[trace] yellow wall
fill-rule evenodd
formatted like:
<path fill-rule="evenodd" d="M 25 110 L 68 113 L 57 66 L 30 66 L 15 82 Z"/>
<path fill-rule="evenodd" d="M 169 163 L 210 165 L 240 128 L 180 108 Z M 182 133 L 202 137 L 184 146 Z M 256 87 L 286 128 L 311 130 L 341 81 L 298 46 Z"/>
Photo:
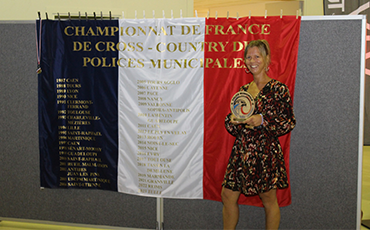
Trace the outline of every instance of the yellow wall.
<path fill-rule="evenodd" d="M 303 14 L 304 16 L 319 15 L 323 15 L 324 10 L 323 9 L 323 0 L 304 0 L 304 6 Z"/>
<path fill-rule="evenodd" d="M 283 9 L 283 15 L 296 15 L 298 10 L 300 9 L 300 1 L 291 1 L 289 2 L 272 2 L 250 3 L 241 5 L 224 7 L 215 7 L 209 9 L 209 13 L 211 17 L 215 17 L 216 13 L 220 17 L 227 17 L 228 12 L 230 17 L 237 17 L 238 14 L 241 17 L 245 17 L 250 15 L 253 16 L 264 16 L 267 9 L 267 16 L 271 16 L 280 15 Z M 198 13 L 198 16 L 206 17 L 208 14 L 208 12 L 201 12 L 201 14 Z"/>
<path fill-rule="evenodd" d="M 296 15 L 298 10 L 299 15 L 307 16 L 312 15 L 323 15 L 323 0 L 307 0 L 285 1 L 270 1 L 266 0 L 265 2 L 262 1 L 259 3 L 256 2 L 252 3 L 245 2 L 247 3 L 240 5 L 233 5 L 225 7 L 212 7 L 206 10 L 198 11 L 198 16 L 205 17 L 209 14 L 210 17 L 215 17 L 216 15 L 220 17 L 225 17 L 228 15 L 231 17 L 237 17 L 238 14 L 240 17 L 253 16 L 264 16 L 267 10 L 267 16 L 273 16 L 280 15 L 282 10 L 282 15 Z"/>
<path fill-rule="evenodd" d="M 182 9 L 182 17 L 193 17 L 194 13 L 193 4 L 193 0 L 1 0 L 0 15 L 0 20 L 34 20 L 38 17 L 37 12 L 41 12 L 43 20 L 45 17 L 45 13 L 48 13 L 49 19 L 53 19 L 58 14 L 66 16 L 70 12 L 72 16 L 77 16 L 79 11 L 83 17 L 86 11 L 90 17 L 95 12 L 98 17 L 102 11 L 104 16 L 108 16 L 111 10 L 112 17 L 121 18 L 123 11 L 125 18 L 135 18 L 135 10 L 138 18 L 143 18 L 143 10 L 146 18 L 152 18 L 154 9 L 156 18 L 162 18 L 164 9 L 166 18 L 170 18 L 172 9 L 173 17 L 178 18 Z M 288 9 L 288 2 L 274 3 L 260 3 L 248 4 L 236 7 L 232 6 L 224 8 L 213 8 L 209 9 L 211 17 L 214 17 L 216 10 L 221 18 L 227 15 L 228 10 L 230 17 L 236 17 L 238 12 L 240 16 L 248 16 L 250 11 L 252 16 L 257 16 L 264 15 L 266 10 L 268 10 L 268 15 L 274 15 L 279 14 L 281 8 L 283 8 L 283 14 L 291 14 L 296 11 L 297 6 L 297 2 L 290 2 Z M 302 15 L 323 15 L 323 0 L 303 0 L 304 3 Z M 206 17 L 208 12 L 198 12 L 198 17 Z M 276 13 L 270 10 L 269 4 L 275 4 Z"/>
<path fill-rule="evenodd" d="M 51 20 L 59 11 L 60 15 L 68 15 L 69 11 L 73 16 L 77 16 L 79 11 L 84 16 L 86 11 L 90 17 L 95 12 L 99 16 L 102 11 L 104 16 L 109 16 L 109 11 L 111 11 L 112 17 L 122 18 L 122 11 L 124 12 L 125 18 L 135 18 L 135 9 L 137 12 L 137 18 L 143 18 L 144 9 L 146 18 L 153 18 L 153 9 L 155 12 L 155 17 L 160 18 L 164 17 L 162 12 L 164 9 L 166 18 L 171 18 L 171 9 L 173 12 L 173 17 L 177 18 L 180 17 L 180 10 L 182 10 L 182 17 L 193 17 L 193 0 L 1 0 L 0 15 L 0 20 L 33 20 L 39 17 L 38 16 L 37 12 L 41 12 L 43 20 L 46 12 Z"/>
<path fill-rule="evenodd" d="M 209 8 L 209 13 L 210 17 L 215 17 L 217 12 L 217 16 L 222 17 L 227 17 L 227 13 L 229 12 L 229 16 L 232 17 L 237 17 L 237 13 L 240 17 L 245 17 L 249 15 L 249 13 L 253 16 L 260 16 L 265 14 L 265 3 L 248 3 L 250 4 L 238 5 L 234 5 L 226 7 L 217 7 Z M 198 16 L 202 17 L 206 17 L 208 14 L 208 12 L 202 12 L 199 14 L 198 12 Z"/>
<path fill-rule="evenodd" d="M 272 16 L 280 15 L 282 11 L 283 16 L 284 15 L 295 15 L 298 13 L 302 14 L 301 13 L 300 8 L 301 7 L 300 2 L 282 2 L 280 3 L 274 3 L 266 4 L 266 9 L 268 13 L 268 15 L 274 15 Z"/>

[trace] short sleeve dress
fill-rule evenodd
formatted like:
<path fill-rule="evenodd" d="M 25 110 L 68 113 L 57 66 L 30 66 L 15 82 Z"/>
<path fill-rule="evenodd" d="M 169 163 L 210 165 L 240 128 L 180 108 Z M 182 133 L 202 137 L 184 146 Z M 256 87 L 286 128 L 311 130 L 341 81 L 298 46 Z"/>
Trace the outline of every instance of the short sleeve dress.
<path fill-rule="evenodd" d="M 236 137 L 228 163 L 222 186 L 234 191 L 238 191 L 247 196 L 256 195 L 277 188 L 286 188 L 289 186 L 283 154 L 278 137 L 290 132 L 295 126 L 296 122 L 293 110 L 292 102 L 289 91 L 286 85 L 272 78 L 264 87 L 255 98 L 255 109 L 254 114 L 262 114 L 264 120 L 262 125 L 252 129 L 244 127 L 246 125 L 235 125 L 230 122 L 230 113 L 225 117 L 225 127 L 230 134 Z M 241 87 L 239 91 L 247 91 L 250 83 Z"/>

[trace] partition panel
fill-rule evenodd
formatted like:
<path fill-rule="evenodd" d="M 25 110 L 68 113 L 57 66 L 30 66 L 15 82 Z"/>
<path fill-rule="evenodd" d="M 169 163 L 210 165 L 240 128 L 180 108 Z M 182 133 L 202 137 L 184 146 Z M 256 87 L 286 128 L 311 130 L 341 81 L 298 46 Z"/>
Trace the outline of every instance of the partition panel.
<path fill-rule="evenodd" d="M 294 109 L 298 125 L 292 132 L 290 156 L 290 168 L 292 199 L 292 204 L 281 209 L 281 229 L 354 229 L 359 227 L 359 205 L 361 174 L 362 135 L 363 91 L 363 38 L 363 17 L 335 17 L 302 17 L 299 48 L 298 66 L 294 99 Z M 38 119 L 35 32 L 35 22 L 0 22 L 0 48 L 1 52 L 0 59 L 1 66 L 0 79 L 0 173 L 0 217 L 100 225 L 104 225 L 139 228 L 156 228 L 156 199 L 100 190 L 56 189 L 39 189 L 39 178 Z M 220 229 L 222 225 L 222 206 L 220 202 L 205 200 L 192 200 L 164 199 L 163 210 L 164 227 L 168 229 Z M 238 229 L 264 229 L 264 212 L 262 208 L 241 205 Z"/>

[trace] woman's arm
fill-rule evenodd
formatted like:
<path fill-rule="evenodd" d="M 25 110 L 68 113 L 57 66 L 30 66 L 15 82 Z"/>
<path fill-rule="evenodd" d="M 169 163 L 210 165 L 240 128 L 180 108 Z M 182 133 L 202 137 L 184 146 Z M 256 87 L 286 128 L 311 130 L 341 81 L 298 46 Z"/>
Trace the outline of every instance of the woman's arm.
<path fill-rule="evenodd" d="M 267 107 L 263 116 L 263 128 L 267 133 L 267 135 L 274 136 L 281 136 L 289 132 L 294 128 L 296 124 L 296 120 L 294 114 L 293 107 L 293 103 L 291 99 L 289 89 L 283 83 L 277 87 L 274 100 L 272 100 Z"/>

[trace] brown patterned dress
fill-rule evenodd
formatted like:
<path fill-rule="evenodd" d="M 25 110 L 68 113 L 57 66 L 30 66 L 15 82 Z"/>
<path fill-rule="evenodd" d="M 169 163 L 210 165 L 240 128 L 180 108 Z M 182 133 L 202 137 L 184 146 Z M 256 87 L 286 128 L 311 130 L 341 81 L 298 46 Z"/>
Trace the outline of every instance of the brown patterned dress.
<path fill-rule="evenodd" d="M 292 102 L 289 91 L 286 85 L 273 79 L 269 81 L 255 98 L 255 109 L 254 114 L 262 114 L 264 120 L 263 125 L 251 129 L 247 128 L 243 125 L 235 125 L 230 122 L 230 113 L 225 120 L 225 127 L 230 134 L 236 137 L 229 160 L 222 185 L 223 186 L 234 191 L 240 191 L 246 196 L 255 195 L 268 191 L 275 188 L 285 188 L 289 186 L 282 150 L 279 142 L 278 137 L 290 132 L 295 126 L 296 122 L 294 115 Z M 240 91 L 247 91 L 249 84 L 240 87 Z"/>

